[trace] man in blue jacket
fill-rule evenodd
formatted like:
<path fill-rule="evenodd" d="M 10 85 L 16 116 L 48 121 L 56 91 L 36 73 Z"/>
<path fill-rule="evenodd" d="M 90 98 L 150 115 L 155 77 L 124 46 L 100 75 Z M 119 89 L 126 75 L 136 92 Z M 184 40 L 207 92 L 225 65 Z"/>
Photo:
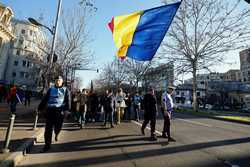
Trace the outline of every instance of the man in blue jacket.
<path fill-rule="evenodd" d="M 45 152 L 49 150 L 51 146 L 53 129 L 54 130 L 55 136 L 55 141 L 59 140 L 58 139 L 58 136 L 61 130 L 63 123 L 64 116 L 67 111 L 69 111 L 70 107 L 70 93 L 67 88 L 63 86 L 63 79 L 61 76 L 57 76 L 55 80 L 55 86 L 49 88 L 46 94 L 39 105 L 38 108 L 39 111 L 43 110 L 47 106 L 45 115 L 46 123 L 44 137 L 45 141 L 45 145 L 42 151 L 43 152 Z"/>

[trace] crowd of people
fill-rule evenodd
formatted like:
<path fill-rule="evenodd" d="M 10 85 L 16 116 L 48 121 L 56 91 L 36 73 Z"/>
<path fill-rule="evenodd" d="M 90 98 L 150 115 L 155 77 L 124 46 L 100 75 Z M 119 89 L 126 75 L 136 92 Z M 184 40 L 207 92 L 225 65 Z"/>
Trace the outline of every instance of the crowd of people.
<path fill-rule="evenodd" d="M 104 94 L 99 95 L 92 90 L 88 92 L 86 89 L 82 89 L 82 91 L 78 90 L 76 93 L 72 93 L 71 102 L 71 113 L 73 117 L 82 128 L 86 122 L 97 122 L 101 121 L 105 122 L 104 125 L 106 125 L 106 123 L 109 119 L 111 122 L 111 127 L 113 127 L 114 122 L 119 125 L 123 119 L 127 121 L 134 119 L 133 120 L 139 121 L 140 110 L 142 109 L 141 103 L 143 98 L 136 92 L 134 96 L 129 93 L 125 93 L 120 87 L 117 92 L 118 93 L 114 93 L 112 89 L 106 90 Z"/>
<path fill-rule="evenodd" d="M 32 92 L 31 91 L 27 89 L 23 89 L 16 86 L 16 85 L 13 84 L 9 86 L 1 85 L 0 86 L 0 103 L 8 103 L 10 107 L 10 112 L 13 114 L 15 114 L 16 110 L 16 107 L 18 103 L 23 104 L 26 106 L 24 107 L 29 107 L 31 103 Z"/>
<path fill-rule="evenodd" d="M 142 135 L 146 135 L 144 131 L 148 123 L 150 122 L 151 132 L 150 140 L 155 141 L 157 138 L 155 133 L 156 117 L 158 110 L 157 100 L 153 88 L 150 88 L 144 96 L 140 96 L 138 92 L 135 92 L 133 96 L 129 93 L 125 93 L 120 87 L 115 94 L 112 89 L 108 89 L 103 95 L 99 95 L 92 90 L 88 92 L 86 89 L 80 90 L 74 93 L 70 93 L 68 89 L 63 86 L 63 78 L 59 75 L 55 81 L 55 85 L 48 90 L 38 107 L 38 111 L 45 110 L 45 116 L 46 122 L 44 138 L 45 138 L 45 145 L 42 152 L 45 152 L 49 150 L 51 145 L 53 130 L 55 134 L 55 141 L 57 141 L 62 127 L 64 118 L 68 116 L 69 112 L 80 128 L 84 127 L 87 122 L 94 122 L 99 121 L 103 122 L 103 126 L 107 126 L 108 122 L 111 128 L 114 128 L 114 124 L 119 125 L 121 121 L 134 119 L 135 121 L 139 121 L 143 112 L 144 116 L 144 120 L 141 129 Z M 161 105 L 160 109 L 164 119 L 164 125 L 162 133 L 162 138 L 168 138 L 168 141 L 175 141 L 170 134 L 170 124 L 171 114 L 173 110 L 173 104 L 172 95 L 174 88 L 172 87 L 168 87 L 168 91 L 164 92 L 161 98 Z"/>

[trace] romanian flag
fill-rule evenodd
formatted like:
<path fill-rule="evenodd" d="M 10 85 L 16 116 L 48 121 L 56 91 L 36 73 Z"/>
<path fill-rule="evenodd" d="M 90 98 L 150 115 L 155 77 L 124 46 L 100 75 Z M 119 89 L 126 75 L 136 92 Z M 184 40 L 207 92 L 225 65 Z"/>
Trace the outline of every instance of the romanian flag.
<path fill-rule="evenodd" d="M 118 54 L 117 52 L 118 57 L 123 59 L 127 57 L 140 61 L 148 61 L 152 59 L 160 45 L 175 15 L 177 10 L 182 2 L 177 2 L 179 3 L 175 3 L 154 8 L 125 15 L 113 17 L 111 22 L 108 25 L 112 32 L 115 44 L 118 49 Z"/>

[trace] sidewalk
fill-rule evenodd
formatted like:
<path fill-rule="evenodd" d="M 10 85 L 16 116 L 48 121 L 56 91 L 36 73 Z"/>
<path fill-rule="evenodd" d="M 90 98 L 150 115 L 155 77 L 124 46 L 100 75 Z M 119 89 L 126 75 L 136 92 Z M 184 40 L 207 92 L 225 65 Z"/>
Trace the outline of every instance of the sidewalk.
<path fill-rule="evenodd" d="M 20 150 L 22 145 L 31 140 L 33 135 L 39 132 L 39 128 L 36 130 L 32 130 L 34 121 L 34 111 L 37 107 L 39 100 L 34 100 L 31 102 L 31 106 L 27 107 L 26 107 L 22 104 L 18 104 L 16 114 L 14 126 L 11 137 L 11 141 L 9 145 L 10 152 L 8 153 L 1 153 L 2 148 L 4 147 L 4 143 L 6 135 L 7 128 L 9 123 L 9 119 L 10 115 L 8 105 L 7 103 L 1 103 L 0 106 L 0 158 L 0 164 L 7 158 L 14 153 L 18 151 L 23 151 L 21 150 Z"/>

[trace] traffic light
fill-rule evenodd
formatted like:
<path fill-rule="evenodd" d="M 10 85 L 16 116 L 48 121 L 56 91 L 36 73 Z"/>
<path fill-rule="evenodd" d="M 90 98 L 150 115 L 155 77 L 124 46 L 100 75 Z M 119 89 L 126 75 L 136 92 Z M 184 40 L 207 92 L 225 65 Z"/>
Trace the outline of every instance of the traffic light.
<path fill-rule="evenodd" d="M 250 0 L 244 0 L 248 3 L 250 3 Z"/>

